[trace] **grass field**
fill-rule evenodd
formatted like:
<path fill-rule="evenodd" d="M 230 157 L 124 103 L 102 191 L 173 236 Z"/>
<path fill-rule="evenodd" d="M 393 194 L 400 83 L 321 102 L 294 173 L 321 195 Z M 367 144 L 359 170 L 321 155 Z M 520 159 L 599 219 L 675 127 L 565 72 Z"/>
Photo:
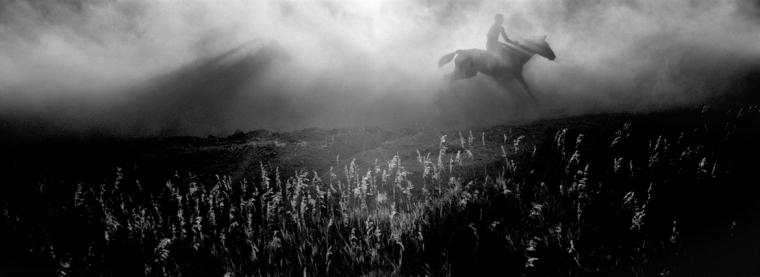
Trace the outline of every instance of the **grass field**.
<path fill-rule="evenodd" d="M 0 275 L 89 276 L 336 276 L 341 275 L 488 276 L 700 276 L 760 274 L 760 209 L 756 182 L 760 153 L 760 106 L 715 109 L 706 107 L 642 115 L 599 115 L 469 130 L 429 130 L 424 128 L 389 131 L 375 128 L 339 130 L 314 129 L 284 133 L 262 131 L 240 132 L 225 138 L 149 138 L 25 144 L 7 148 L 0 164 L 5 171 L 0 200 Z"/>

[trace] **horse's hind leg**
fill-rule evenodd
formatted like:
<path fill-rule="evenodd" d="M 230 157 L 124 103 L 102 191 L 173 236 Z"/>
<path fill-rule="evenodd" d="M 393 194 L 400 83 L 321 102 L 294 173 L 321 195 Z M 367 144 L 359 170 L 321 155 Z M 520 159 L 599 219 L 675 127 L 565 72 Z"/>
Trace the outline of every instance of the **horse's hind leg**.
<path fill-rule="evenodd" d="M 451 73 L 446 75 L 447 79 L 451 80 L 466 79 L 474 77 L 477 73 L 477 71 L 473 70 L 464 70 L 460 68 L 455 68 L 454 72 Z"/>
<path fill-rule="evenodd" d="M 469 58 L 462 55 L 458 55 L 454 62 L 455 66 L 453 73 L 449 75 L 449 80 L 466 79 L 471 78 L 475 76 L 477 72 L 476 68 L 474 68 L 473 61 Z"/>
<path fill-rule="evenodd" d="M 462 79 L 463 78 L 471 78 L 476 76 L 477 75 L 477 71 L 473 69 L 469 69 L 471 70 L 464 71 Z"/>

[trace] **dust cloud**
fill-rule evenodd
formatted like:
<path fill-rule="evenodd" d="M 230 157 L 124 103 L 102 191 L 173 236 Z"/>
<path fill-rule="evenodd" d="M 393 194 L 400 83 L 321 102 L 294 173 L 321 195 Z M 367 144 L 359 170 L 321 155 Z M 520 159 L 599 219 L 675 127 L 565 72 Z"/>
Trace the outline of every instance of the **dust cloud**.
<path fill-rule="evenodd" d="M 83 0 L 49 1 L 16 0 L 0 2 L 0 126 L 28 134 L 89 133 L 133 136 L 152 135 L 224 135 L 236 130 L 268 129 L 287 130 L 315 127 L 330 128 L 365 126 L 397 127 L 501 124 L 589 113 L 616 112 L 644 112 L 694 104 L 727 91 L 736 77 L 757 67 L 760 56 L 758 6 L 756 1 L 658 1 L 544 0 L 532 1 L 332 0 L 228 1 L 196 0 Z M 545 36 L 558 58 L 554 62 L 536 56 L 526 67 L 525 76 L 539 101 L 530 101 L 518 86 L 500 86 L 484 76 L 449 83 L 443 77 L 453 66 L 436 68 L 438 58 L 457 49 L 485 48 L 485 35 L 495 13 L 503 13 L 509 37 Z"/>

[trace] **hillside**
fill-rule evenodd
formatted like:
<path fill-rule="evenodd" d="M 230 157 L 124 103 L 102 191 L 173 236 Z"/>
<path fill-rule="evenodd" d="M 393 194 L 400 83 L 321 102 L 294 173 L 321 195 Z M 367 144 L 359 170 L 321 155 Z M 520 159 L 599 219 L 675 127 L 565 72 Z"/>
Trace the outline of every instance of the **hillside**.
<path fill-rule="evenodd" d="M 79 140 L 18 144 L 4 153 L 0 166 L 6 170 L 1 223 L 7 274 L 34 274 L 18 270 L 31 263 L 45 265 L 41 272 L 87 272 L 96 269 L 109 275 L 142 272 L 147 275 L 268 274 L 301 274 L 320 275 L 347 274 L 460 275 L 466 272 L 487 275 L 495 271 L 537 276 L 552 274 L 581 277 L 591 273 L 620 276 L 689 275 L 700 271 L 721 274 L 757 274 L 758 242 L 753 236 L 760 228 L 754 199 L 758 189 L 743 180 L 753 177 L 760 151 L 756 144 L 760 110 L 755 106 L 720 109 L 704 107 L 651 114 L 598 115 L 543 121 L 517 126 L 496 126 L 482 129 L 441 131 L 424 129 L 387 130 L 367 128 L 283 132 L 257 131 L 236 133 L 228 137 L 191 137 Z M 225 244 L 227 239 L 236 240 L 239 246 Z"/>

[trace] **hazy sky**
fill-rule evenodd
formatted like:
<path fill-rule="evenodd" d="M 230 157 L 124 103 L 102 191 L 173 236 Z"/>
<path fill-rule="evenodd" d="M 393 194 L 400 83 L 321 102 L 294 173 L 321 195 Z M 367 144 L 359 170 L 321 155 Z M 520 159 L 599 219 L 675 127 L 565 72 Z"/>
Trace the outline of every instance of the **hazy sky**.
<path fill-rule="evenodd" d="M 98 130 L 132 135 L 225 133 L 237 129 L 296 129 L 310 127 L 405 126 L 438 122 L 442 113 L 466 124 L 488 124 L 593 112 L 646 111 L 692 104 L 719 92 L 739 74 L 757 66 L 760 55 L 760 25 L 756 1 L 632 0 L 517 0 L 513 1 L 395 0 L 255 0 L 77 0 L 55 1 L 9 0 L 0 2 L 0 117 L 54 125 L 54 129 L 78 131 Z M 484 48 L 485 35 L 497 11 L 506 15 L 505 29 L 511 37 L 545 36 L 559 58 L 553 62 L 537 57 L 526 66 L 525 76 L 540 101 L 528 104 L 517 87 L 499 88 L 484 76 L 451 84 L 442 79 L 453 67 L 436 68 L 437 58 L 456 49 Z M 434 100 L 442 93 L 448 97 L 448 107 Z"/>

